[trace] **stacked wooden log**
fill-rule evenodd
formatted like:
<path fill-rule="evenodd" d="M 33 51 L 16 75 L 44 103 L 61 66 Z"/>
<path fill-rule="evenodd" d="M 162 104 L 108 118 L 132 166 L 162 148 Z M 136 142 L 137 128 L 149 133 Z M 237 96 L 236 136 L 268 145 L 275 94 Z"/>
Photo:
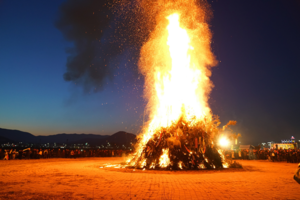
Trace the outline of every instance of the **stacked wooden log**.
<path fill-rule="evenodd" d="M 220 123 L 218 118 L 214 117 L 209 120 L 205 119 L 201 121 L 192 120 L 186 121 L 183 117 L 177 122 L 166 128 L 161 128 L 155 131 L 152 138 L 147 143 L 144 147 L 141 155 L 134 155 L 137 156 L 133 159 L 135 168 L 158 169 L 169 169 L 173 170 L 184 169 L 214 169 L 223 168 L 223 157 L 217 145 L 217 140 L 219 132 L 218 127 Z M 160 158 L 166 151 L 169 158 L 167 165 L 160 165 Z"/>

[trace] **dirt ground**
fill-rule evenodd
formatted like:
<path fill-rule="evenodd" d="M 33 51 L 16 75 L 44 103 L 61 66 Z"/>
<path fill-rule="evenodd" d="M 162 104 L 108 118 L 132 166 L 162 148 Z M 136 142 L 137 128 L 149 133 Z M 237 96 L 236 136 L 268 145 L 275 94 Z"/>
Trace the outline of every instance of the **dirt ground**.
<path fill-rule="evenodd" d="M 184 172 L 178 171 L 176 172 L 128 170 L 111 169 L 99 168 L 106 163 L 119 163 L 124 160 L 121 158 L 82 158 L 78 159 L 52 159 L 30 160 L 20 160 L 0 161 L 0 199 L 93 199 L 185 199 L 237 199 L 241 200 L 248 199 L 300 199 L 300 185 L 293 180 L 293 175 L 297 168 L 297 164 L 262 161 L 238 161 L 243 165 L 243 169 L 190 171 Z"/>

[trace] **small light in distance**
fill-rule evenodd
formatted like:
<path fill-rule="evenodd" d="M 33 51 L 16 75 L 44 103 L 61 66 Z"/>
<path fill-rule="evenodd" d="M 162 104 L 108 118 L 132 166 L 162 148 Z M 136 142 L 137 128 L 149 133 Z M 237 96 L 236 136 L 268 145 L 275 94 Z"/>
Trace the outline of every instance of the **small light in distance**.
<path fill-rule="evenodd" d="M 227 138 L 225 137 L 221 137 L 219 141 L 220 146 L 225 147 L 229 145 L 229 142 Z"/>

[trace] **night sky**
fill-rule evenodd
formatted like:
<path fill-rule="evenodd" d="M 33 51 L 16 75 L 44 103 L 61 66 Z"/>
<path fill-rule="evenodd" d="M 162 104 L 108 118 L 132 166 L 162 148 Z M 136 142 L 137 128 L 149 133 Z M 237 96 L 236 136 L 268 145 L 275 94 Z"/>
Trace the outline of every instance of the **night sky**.
<path fill-rule="evenodd" d="M 138 134 L 142 125 L 145 102 L 143 98 L 143 78 L 137 70 L 139 44 L 134 45 L 128 35 L 126 42 L 118 34 L 126 34 L 126 30 L 119 26 L 127 14 L 132 16 L 130 5 L 125 14 L 116 16 L 99 4 L 80 5 L 84 2 L 98 2 L 96 1 L 73 1 L 79 4 L 70 7 L 72 1 L 37 1 L 0 1 L 0 128 L 15 129 L 29 132 L 35 135 L 47 135 L 61 133 L 79 133 L 112 134 L 120 130 Z M 282 139 L 288 139 L 293 135 L 296 139 L 300 139 L 299 123 L 300 119 L 300 56 L 300 2 L 296 0 L 284 1 L 275 0 L 229 1 L 209 1 L 214 16 L 210 22 L 213 34 L 212 49 L 220 64 L 212 69 L 212 80 L 215 86 L 211 94 L 209 102 L 214 114 L 219 115 L 223 125 L 232 120 L 239 122 L 233 130 L 242 134 L 242 144 L 254 144 L 271 141 L 278 142 Z M 79 34 L 84 29 L 93 29 L 92 34 L 89 30 L 84 34 Z M 68 18 L 75 13 L 81 13 L 79 17 Z M 100 7 L 93 15 L 91 8 Z M 95 55 L 99 59 L 92 59 Z"/>

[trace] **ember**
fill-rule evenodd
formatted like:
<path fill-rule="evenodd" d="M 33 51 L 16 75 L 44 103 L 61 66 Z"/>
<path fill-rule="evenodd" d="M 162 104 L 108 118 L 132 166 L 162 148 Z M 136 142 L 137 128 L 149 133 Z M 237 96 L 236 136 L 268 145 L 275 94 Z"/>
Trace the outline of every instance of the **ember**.
<path fill-rule="evenodd" d="M 156 17 L 157 23 L 156 29 L 152 33 L 149 40 L 144 45 L 141 50 L 141 55 L 139 65 L 141 71 L 145 76 L 145 95 L 148 100 L 148 107 L 149 120 L 143 131 L 136 146 L 136 151 L 127 162 L 130 167 L 149 169 L 211 169 L 227 167 L 228 166 L 219 147 L 218 148 L 221 129 L 217 128 L 220 124 L 218 117 L 212 115 L 211 111 L 208 104 L 209 94 L 213 85 L 209 78 L 211 74 L 210 67 L 214 66 L 217 62 L 211 50 L 211 34 L 208 25 L 205 20 L 205 11 L 192 0 L 184 1 L 168 1 L 163 9 Z M 235 124 L 231 122 L 223 128 Z"/>

